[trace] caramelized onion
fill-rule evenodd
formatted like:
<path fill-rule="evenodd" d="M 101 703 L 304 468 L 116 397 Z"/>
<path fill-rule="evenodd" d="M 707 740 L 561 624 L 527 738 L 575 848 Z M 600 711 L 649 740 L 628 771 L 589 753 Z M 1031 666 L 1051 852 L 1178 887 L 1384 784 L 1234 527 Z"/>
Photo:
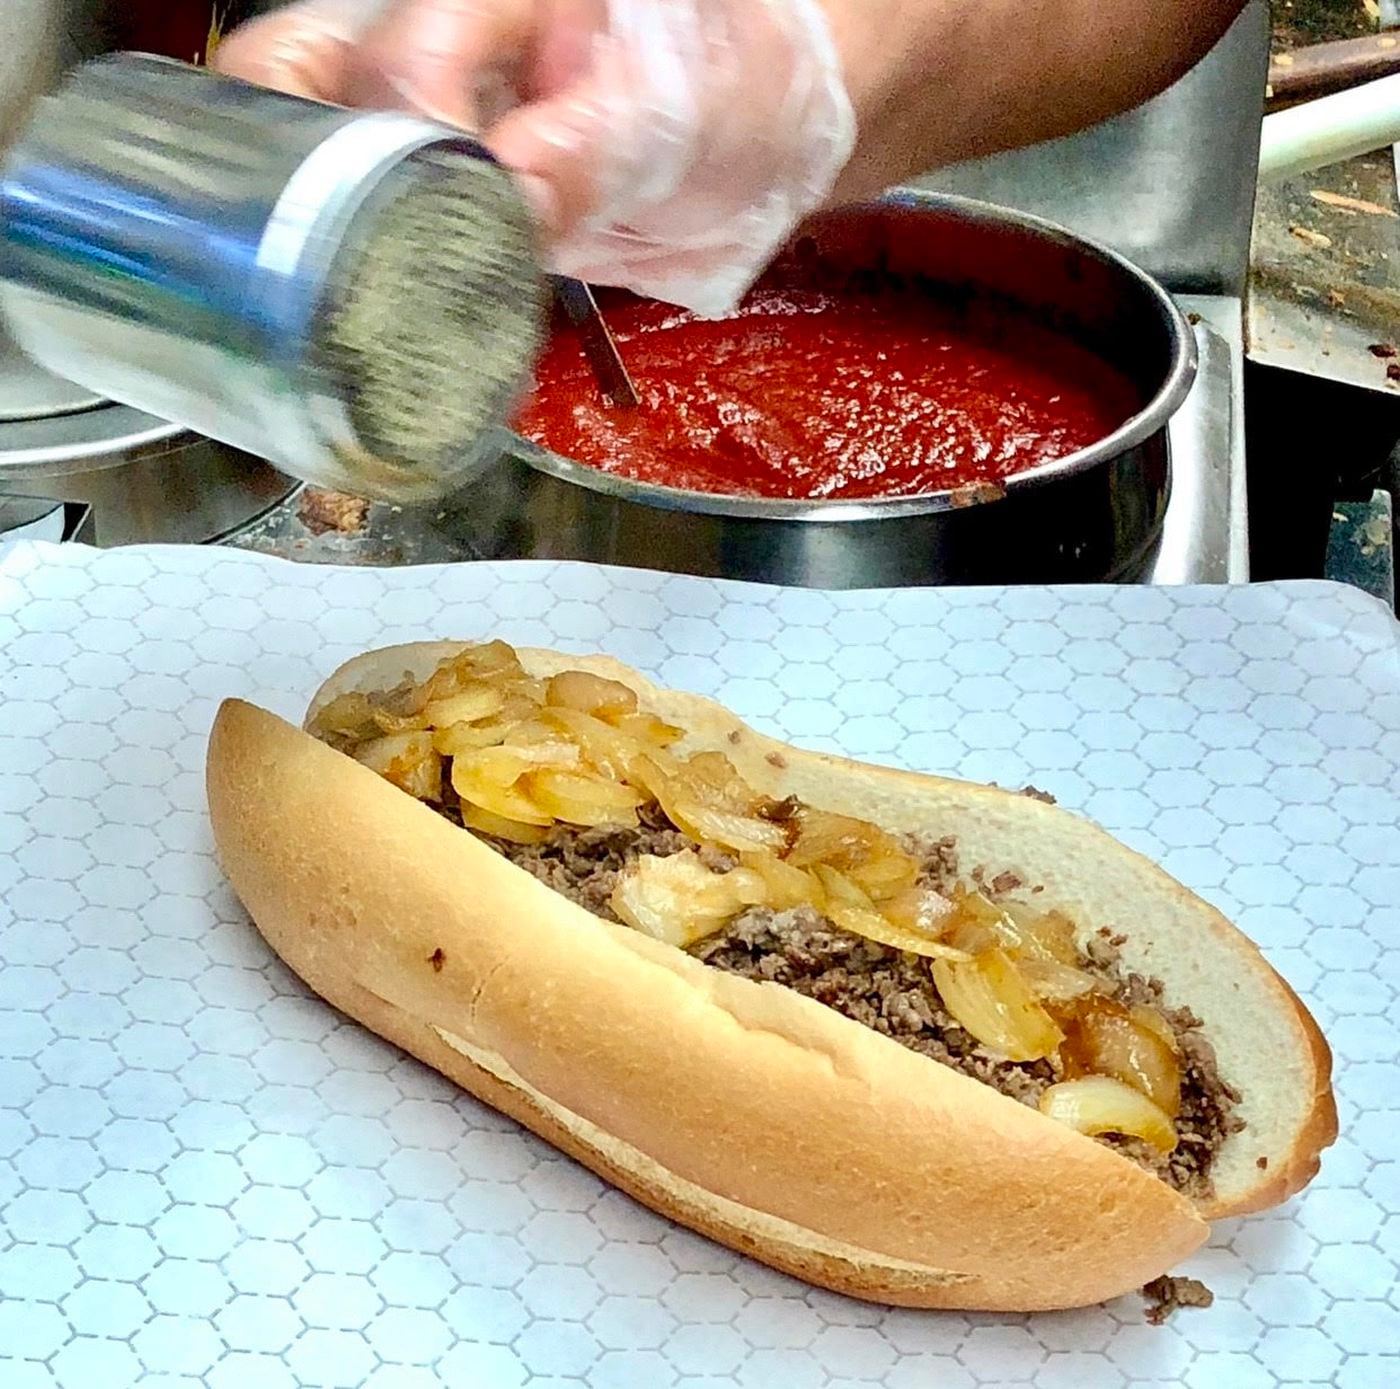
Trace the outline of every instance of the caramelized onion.
<path fill-rule="evenodd" d="M 934 960 L 968 963 L 974 958 L 964 952 L 920 932 L 896 925 L 877 911 L 850 905 L 836 904 L 829 907 L 828 915 L 836 926 L 871 941 L 899 951 Z"/>
<path fill-rule="evenodd" d="M 432 731 L 434 749 L 444 756 L 456 757 L 478 749 L 495 746 L 503 743 L 509 730 L 508 726 L 494 720 L 486 724 L 478 725 L 458 723 Z"/>
<path fill-rule="evenodd" d="M 465 684 L 473 681 L 517 677 L 525 678 L 525 673 L 515 649 L 508 643 L 499 639 L 470 645 L 443 663 L 461 684 Z"/>
<path fill-rule="evenodd" d="M 1055 1053 L 1064 1036 L 1003 950 L 992 948 L 965 962 L 936 960 L 931 968 L 943 1003 L 955 1020 L 983 1045 L 1014 1061 L 1034 1061 Z"/>
<path fill-rule="evenodd" d="M 476 805 L 464 803 L 462 807 L 462 821 L 467 828 L 509 842 L 528 845 L 543 843 L 548 839 L 550 831 L 546 826 L 529 824 L 494 814 Z"/>
<path fill-rule="evenodd" d="M 355 759 L 419 800 L 439 800 L 442 793 L 442 763 L 434 749 L 431 735 L 425 732 L 386 735 L 361 744 L 355 751 Z"/>
<path fill-rule="evenodd" d="M 520 784 L 521 789 L 533 803 L 559 821 L 577 826 L 601 826 L 611 824 L 636 824 L 635 810 L 643 798 L 634 789 L 595 774 L 545 769 L 526 773 Z"/>
<path fill-rule="evenodd" d="M 495 751 L 506 753 L 524 763 L 528 769 L 546 768 L 561 769 L 578 768 L 581 763 L 580 751 L 575 745 L 562 739 L 552 740 L 547 739 L 512 742 L 512 735 L 507 735 L 505 742 Z"/>
<path fill-rule="evenodd" d="M 1095 975 L 1071 965 L 1064 964 L 1057 960 L 1030 958 L 1016 960 L 1017 970 L 1029 984 L 1039 998 L 1047 1002 L 1061 1004 L 1076 1000 L 1103 989 L 1103 984 Z"/>
<path fill-rule="evenodd" d="M 1068 1024 L 1065 1051 L 1066 1063 L 1078 1072 L 1110 1076 L 1134 1088 L 1172 1118 L 1180 1112 L 1181 1066 L 1173 1041 L 1166 1040 L 1156 1026 L 1143 1021 L 1144 1010 L 1137 1014 L 1107 998 L 1091 1000 L 1078 1010 Z"/>
<path fill-rule="evenodd" d="M 952 902 L 935 890 L 927 887 L 910 887 L 881 902 L 879 911 L 896 925 L 932 938 L 942 937 L 953 922 Z"/>
<path fill-rule="evenodd" d="M 441 662 L 426 682 L 416 688 L 408 687 L 403 692 L 404 698 L 396 703 L 395 712 L 406 715 L 417 713 L 432 703 L 460 692 L 475 682 L 503 680 L 524 682 L 527 678 L 514 649 L 503 641 L 492 641 L 468 647 Z"/>
<path fill-rule="evenodd" d="M 797 838 L 787 859 L 798 867 L 822 863 L 847 872 L 870 861 L 878 855 L 899 854 L 899 848 L 893 839 L 875 826 L 854 818 L 804 807 L 798 818 L 799 824 Z"/>
<path fill-rule="evenodd" d="M 695 839 L 737 852 L 748 852 L 785 848 L 786 838 L 781 827 L 761 819 L 726 810 L 694 800 L 683 799 L 661 800 L 668 816 L 677 827 Z"/>
<path fill-rule="evenodd" d="M 680 740 L 684 735 L 683 729 L 666 723 L 654 714 L 646 713 L 633 713 L 610 720 L 620 732 L 645 744 L 660 748 L 669 746 Z"/>
<path fill-rule="evenodd" d="M 909 854 L 898 852 L 876 852 L 869 860 L 850 869 L 850 876 L 877 901 L 882 902 L 913 889 L 918 876 L 919 865 Z"/>
<path fill-rule="evenodd" d="M 1006 914 L 1003 908 L 994 903 L 980 891 L 958 887 L 954 892 L 951 900 L 960 924 L 981 926 L 990 929 L 1000 927 Z"/>
<path fill-rule="evenodd" d="M 541 711 L 539 717 L 545 723 L 557 729 L 578 747 L 586 760 L 600 773 L 616 781 L 635 780 L 638 763 L 647 750 L 642 743 L 590 714 L 564 707 L 549 707 Z"/>
<path fill-rule="evenodd" d="M 718 875 L 703 865 L 695 851 L 688 850 L 664 857 L 644 856 L 620 878 L 610 900 L 613 910 L 624 924 L 682 949 L 718 931 L 746 906 L 760 903 L 765 889 L 759 875 L 742 870 Z"/>
<path fill-rule="evenodd" d="M 457 723 L 474 723 L 500 713 L 506 701 L 505 692 L 498 686 L 479 684 L 425 706 L 421 716 L 424 726 L 443 729 Z"/>
<path fill-rule="evenodd" d="M 716 751 L 704 751 L 692 755 L 684 761 L 685 776 L 691 785 L 714 793 L 721 801 L 749 813 L 756 806 L 758 798 L 751 788 L 745 783 L 732 763 L 724 754 Z"/>
<path fill-rule="evenodd" d="M 460 799 L 500 817 L 542 826 L 550 825 L 553 818 L 516 787 L 516 783 L 532 765 L 518 750 L 494 747 L 480 750 L 452 759 L 451 782 Z"/>
<path fill-rule="evenodd" d="M 1086 1135 L 1117 1134 L 1142 1139 L 1163 1154 L 1173 1151 L 1179 1142 L 1170 1116 L 1139 1091 L 1115 1078 L 1096 1075 L 1052 1085 L 1041 1096 L 1039 1107 L 1042 1113 Z"/>
<path fill-rule="evenodd" d="M 1038 912 L 1019 903 L 1004 903 L 1001 909 L 997 929 L 1008 948 L 1025 958 L 1076 966 L 1079 958 L 1074 925 L 1067 917 L 1056 911 Z"/>
<path fill-rule="evenodd" d="M 873 900 L 853 879 L 825 863 L 818 863 L 811 866 L 811 872 L 824 890 L 829 905 L 845 905 L 868 911 L 875 911 Z"/>
<path fill-rule="evenodd" d="M 547 683 L 545 702 L 550 707 L 569 708 L 604 720 L 636 713 L 638 703 L 636 693 L 623 683 L 580 670 L 566 670 L 551 677 Z"/>
<path fill-rule="evenodd" d="M 1174 1055 L 1178 1053 L 1178 1039 L 1171 1025 L 1159 1010 L 1145 1005 L 1134 1005 L 1128 1009 L 1131 1019 L 1145 1030 L 1156 1036 L 1171 1049 Z"/>
<path fill-rule="evenodd" d="M 811 908 L 838 927 L 881 945 L 931 960 L 933 977 L 949 1012 L 980 1044 L 1014 1061 L 1036 1061 L 1058 1052 L 1069 1076 L 1102 1083 L 1097 1089 L 1054 1088 L 1054 1104 L 1087 1124 L 1124 1088 L 1167 1124 L 1179 1112 L 1182 1066 L 1174 1032 L 1159 1010 L 1113 1003 L 1102 979 L 1080 967 L 1075 925 L 1066 915 L 975 888 L 958 887 L 948 897 L 919 882 L 919 863 L 892 834 L 866 821 L 767 796 L 748 784 L 730 757 L 717 749 L 677 755 L 686 731 L 640 709 L 637 694 L 628 685 L 581 670 L 564 670 L 545 680 L 528 675 L 512 646 L 498 641 L 464 649 L 440 664 L 423 683 L 406 680 L 383 694 L 346 693 L 328 702 L 310 726 L 418 799 L 440 804 L 446 764 L 468 828 L 514 843 L 543 843 L 554 825 L 635 825 L 639 809 L 651 799 L 690 840 L 738 855 L 741 865 L 726 874 L 710 870 L 693 849 L 665 858 L 646 858 L 620 877 L 613 903 L 620 920 L 680 946 L 714 933 L 746 907 Z"/>
<path fill-rule="evenodd" d="M 370 714 L 374 725 L 382 733 L 400 733 L 424 730 L 428 725 L 428 721 L 422 713 L 399 715 L 385 706 L 374 706 Z"/>
<path fill-rule="evenodd" d="M 337 696 L 328 702 L 311 720 L 311 731 L 318 736 L 335 735 L 352 738 L 373 737 L 379 729 L 374 719 L 374 707 L 366 694 L 351 692 Z"/>
<path fill-rule="evenodd" d="M 764 850 L 740 853 L 740 861 L 743 866 L 759 875 L 766 887 L 766 904 L 777 910 L 786 910 L 805 905 L 816 906 L 825 899 L 823 890 L 810 874 L 787 863 L 772 852 Z"/>

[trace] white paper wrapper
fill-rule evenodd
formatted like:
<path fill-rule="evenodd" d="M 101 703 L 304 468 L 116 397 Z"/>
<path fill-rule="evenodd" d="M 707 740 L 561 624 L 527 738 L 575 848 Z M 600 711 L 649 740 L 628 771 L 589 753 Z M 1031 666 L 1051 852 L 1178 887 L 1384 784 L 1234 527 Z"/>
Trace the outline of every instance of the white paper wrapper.
<path fill-rule="evenodd" d="M 814 594 L 568 565 L 514 564 L 376 571 L 304 567 L 216 549 L 88 549 L 23 543 L 0 551 L 0 1373 L 5 1389 L 153 1386 L 535 1386 L 951 1389 L 1026 1382 L 1047 1389 L 1183 1383 L 1193 1388 L 1400 1384 L 1400 648 L 1395 621 L 1368 598 L 1334 585 Z M 669 1225 L 317 1001 L 268 953 L 212 864 L 201 786 L 205 735 L 218 700 L 240 694 L 296 719 L 320 678 L 352 653 L 396 640 L 485 636 L 612 653 L 670 684 L 717 696 L 758 726 L 814 748 L 1020 786 L 1032 782 L 1107 825 L 1234 916 L 1309 1000 L 1336 1050 L 1343 1134 L 1306 1196 L 1270 1216 L 1227 1224 L 1185 1269 L 1214 1288 L 1216 1305 L 1149 1328 L 1137 1297 L 1086 1312 L 1030 1318 L 888 1311 L 810 1290 Z"/>

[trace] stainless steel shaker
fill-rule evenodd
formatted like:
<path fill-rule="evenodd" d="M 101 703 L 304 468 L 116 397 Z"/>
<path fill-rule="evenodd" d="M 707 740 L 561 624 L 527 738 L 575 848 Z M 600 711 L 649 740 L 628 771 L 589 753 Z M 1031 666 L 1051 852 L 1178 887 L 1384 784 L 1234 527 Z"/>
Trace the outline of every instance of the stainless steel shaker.
<path fill-rule="evenodd" d="M 82 65 L 36 107 L 0 167 L 0 308 L 15 339 L 42 366 L 89 389 L 263 457 L 305 481 L 389 500 L 419 500 L 444 494 L 496 456 L 503 420 L 527 382 L 533 352 L 513 351 L 506 374 L 483 377 L 465 360 L 453 419 L 462 425 L 451 446 L 400 457 L 356 425 L 354 385 L 317 348 L 317 332 L 355 219 L 391 180 L 401 187 L 443 154 L 479 160 L 499 181 L 479 234 L 519 237 L 530 221 L 506 174 L 463 132 L 400 113 L 354 111 L 274 93 L 176 61 L 118 53 Z M 546 278 L 532 261 L 516 270 L 519 292 L 494 294 L 488 306 L 511 343 L 537 342 L 547 305 Z"/>

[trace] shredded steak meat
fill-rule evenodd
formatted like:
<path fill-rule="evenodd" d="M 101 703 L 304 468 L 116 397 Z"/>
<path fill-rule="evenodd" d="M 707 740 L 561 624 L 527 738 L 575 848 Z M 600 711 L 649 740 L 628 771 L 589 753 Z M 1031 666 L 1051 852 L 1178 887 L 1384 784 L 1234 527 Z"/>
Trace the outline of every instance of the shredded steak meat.
<path fill-rule="evenodd" d="M 922 842 L 906 837 L 903 848 L 921 862 L 920 882 L 945 894 L 949 894 L 957 884 L 959 876 L 959 862 L 955 837 L 948 836 L 935 841 Z"/>
<path fill-rule="evenodd" d="M 1147 1301 L 1146 1320 L 1153 1325 L 1162 1325 L 1178 1308 L 1207 1308 L 1213 1305 L 1214 1295 L 1204 1283 L 1194 1278 L 1168 1275 L 1157 1278 L 1143 1287 L 1142 1294 Z"/>
<path fill-rule="evenodd" d="M 696 946 L 698 956 L 713 966 L 757 980 L 780 983 L 818 1001 L 916 1051 L 979 1080 L 1028 1105 L 1035 1106 L 1046 1088 L 1062 1077 L 1056 1059 L 1013 1063 L 980 1046 L 946 1011 L 924 961 L 834 928 L 810 908 L 780 913 L 757 907 L 739 916 L 724 932 Z M 1123 971 L 1116 938 L 1104 933 L 1094 939 L 1081 964 L 1104 979 L 1115 997 L 1125 1003 L 1149 1003 L 1159 1008 L 1175 1031 L 1183 1062 L 1182 1109 L 1176 1123 L 1181 1142 L 1165 1157 L 1138 1140 L 1109 1134 L 1102 1141 L 1145 1166 L 1194 1200 L 1210 1195 L 1210 1165 L 1226 1137 L 1243 1126 L 1231 1113 L 1240 1095 L 1220 1077 L 1213 1050 L 1199 1030 L 1202 1022 L 1187 1010 L 1164 1007 L 1161 982 Z"/>
<path fill-rule="evenodd" d="M 991 1085 L 1031 1105 L 1057 1077 L 1052 1062 L 1013 1063 L 984 1050 L 944 1009 L 924 960 L 837 929 L 810 907 L 781 912 L 754 907 L 735 919 L 724 932 L 699 944 L 694 952 L 709 965 L 753 979 L 781 984 L 816 1000 L 922 1054 Z"/>
<path fill-rule="evenodd" d="M 929 1058 L 990 1085 L 1014 1099 L 1035 1107 L 1046 1088 L 1063 1077 L 1057 1059 L 1013 1063 L 981 1046 L 945 1010 L 925 960 L 840 930 L 810 907 L 781 912 L 753 907 L 736 918 L 724 930 L 693 947 L 693 954 L 711 966 L 755 980 L 780 984 L 811 998 Z M 1165 1157 L 1138 1140 L 1110 1135 L 1101 1140 L 1149 1169 L 1187 1196 L 1197 1200 L 1211 1194 L 1210 1166 L 1224 1140 L 1243 1126 L 1232 1112 L 1240 1097 L 1219 1075 L 1214 1053 L 1190 1010 L 1165 1006 L 1160 982 L 1124 970 L 1119 949 L 1125 938 L 1104 930 L 1088 942 L 1080 964 L 1103 979 L 1116 999 L 1126 1004 L 1147 1003 L 1159 1008 L 1174 1029 L 1183 1062 L 1182 1109 L 1176 1123 L 1181 1142 Z M 621 873 L 641 855 L 669 856 L 693 845 L 650 807 L 638 828 L 555 829 L 543 844 L 523 845 L 488 838 L 486 842 L 547 886 L 599 916 L 617 921 L 609 901 Z M 923 861 L 922 880 L 937 888 L 951 888 L 959 874 L 955 840 L 944 839 L 911 847 Z M 701 849 L 702 860 L 715 872 L 729 872 L 736 860 L 721 851 Z M 985 886 L 997 894 L 1023 885 L 1019 876 L 1003 872 Z"/>
<path fill-rule="evenodd" d="M 597 915 L 612 921 L 618 920 L 609 903 L 620 874 L 641 856 L 667 857 L 691 846 L 691 841 L 674 829 L 611 826 L 586 829 L 556 828 L 545 842 L 529 846 L 481 837 L 515 864 L 549 887 Z M 727 871 L 736 861 L 715 850 L 701 850 L 702 858 L 714 871 Z"/>

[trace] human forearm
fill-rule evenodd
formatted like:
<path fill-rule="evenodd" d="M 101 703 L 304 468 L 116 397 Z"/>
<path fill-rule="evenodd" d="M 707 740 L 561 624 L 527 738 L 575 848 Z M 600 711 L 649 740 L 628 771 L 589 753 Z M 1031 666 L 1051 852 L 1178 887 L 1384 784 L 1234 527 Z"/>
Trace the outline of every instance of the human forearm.
<path fill-rule="evenodd" d="M 857 150 L 837 188 L 838 198 L 861 197 L 932 168 L 1067 134 L 1137 105 L 1166 87 L 1204 55 L 1243 7 L 1244 0 L 1162 0 L 1154 6 L 1120 0 L 822 0 L 841 53 L 860 128 Z"/>

